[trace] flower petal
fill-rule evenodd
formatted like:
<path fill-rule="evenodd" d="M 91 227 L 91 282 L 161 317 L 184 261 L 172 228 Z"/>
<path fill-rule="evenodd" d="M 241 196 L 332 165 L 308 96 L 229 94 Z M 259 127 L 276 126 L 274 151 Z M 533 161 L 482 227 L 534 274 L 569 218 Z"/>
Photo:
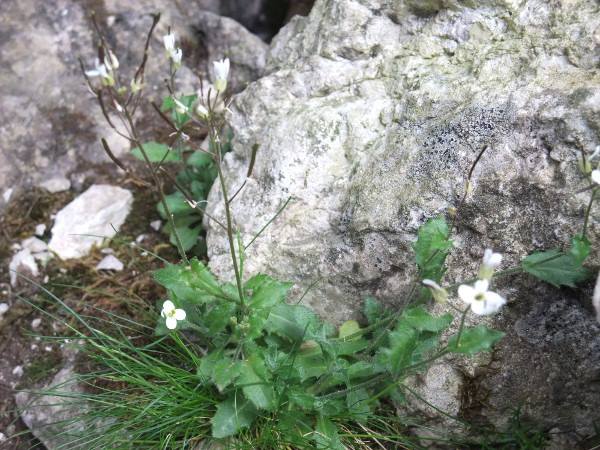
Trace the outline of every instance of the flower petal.
<path fill-rule="evenodd" d="M 163 304 L 163 311 L 167 314 L 174 310 L 175 308 L 175 306 L 172 301 L 168 300 L 166 300 Z"/>
<path fill-rule="evenodd" d="M 458 289 L 458 294 L 461 300 L 465 302 L 470 304 L 474 302 L 475 300 L 475 296 L 476 292 L 474 288 L 470 286 L 466 285 L 460 285 Z"/>
<path fill-rule="evenodd" d="M 186 312 L 182 309 L 175 309 L 174 316 L 175 319 L 179 321 L 185 320 L 186 316 Z"/>
<path fill-rule="evenodd" d="M 166 320 L 166 325 L 168 329 L 175 329 L 177 325 L 177 320 L 173 317 L 167 317 Z"/>

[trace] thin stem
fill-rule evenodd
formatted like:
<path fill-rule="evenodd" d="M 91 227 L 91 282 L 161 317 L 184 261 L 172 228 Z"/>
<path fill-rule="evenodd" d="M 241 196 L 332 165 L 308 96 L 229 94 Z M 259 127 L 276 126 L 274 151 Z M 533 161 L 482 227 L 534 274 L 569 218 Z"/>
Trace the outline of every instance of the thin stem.
<path fill-rule="evenodd" d="M 585 215 L 583 229 L 582 234 L 582 238 L 585 238 L 590 215 L 591 211 L 592 203 L 593 205 L 595 194 L 599 191 L 595 188 L 592 192 L 592 197 L 591 195 L 590 201 L 586 210 L 586 214 Z"/>
<path fill-rule="evenodd" d="M 174 219 L 167 204 L 165 195 L 159 178 L 143 146 L 138 134 L 132 118 L 127 107 L 124 107 L 124 114 L 130 126 L 133 139 L 140 150 L 152 177 L 154 184 L 158 190 L 160 200 L 170 224 L 176 243 L 178 250 L 183 261 L 189 265 L 189 261 L 185 252 L 179 236 L 176 231 Z"/>
<path fill-rule="evenodd" d="M 230 208 L 230 204 L 228 198 L 228 194 L 222 169 L 222 153 L 220 140 L 215 138 L 216 136 L 216 131 L 211 127 L 209 127 L 210 138 L 217 155 L 216 162 L 217 169 L 223 196 L 226 216 L 227 234 L 236 280 L 241 306 L 243 307 L 245 303 L 241 276 L 239 270 L 233 235 L 233 229 Z"/>

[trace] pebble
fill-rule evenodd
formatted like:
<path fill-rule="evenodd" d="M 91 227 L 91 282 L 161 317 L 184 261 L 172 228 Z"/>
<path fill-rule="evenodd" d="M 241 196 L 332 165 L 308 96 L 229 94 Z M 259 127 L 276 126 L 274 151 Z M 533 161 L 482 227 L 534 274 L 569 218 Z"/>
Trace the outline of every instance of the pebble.
<path fill-rule="evenodd" d="M 39 236 L 43 236 L 47 228 L 45 224 L 37 224 L 35 228 L 35 235 Z"/>
<path fill-rule="evenodd" d="M 6 313 L 10 308 L 8 304 L 6 303 L 0 303 L 0 316 Z"/>
<path fill-rule="evenodd" d="M 3 194 L 3 198 L 6 203 L 9 201 L 13 193 L 13 188 L 8 188 L 10 189 L 6 189 Z"/>
<path fill-rule="evenodd" d="M 122 262 L 113 255 L 107 255 L 100 261 L 96 267 L 97 270 L 109 270 L 122 271 L 124 266 Z"/>
<path fill-rule="evenodd" d="M 160 220 L 156 220 L 150 223 L 150 227 L 154 229 L 155 231 L 159 231 L 162 225 L 162 221 Z"/>
<path fill-rule="evenodd" d="M 31 325 L 32 329 L 37 329 L 40 325 L 42 320 L 41 318 L 37 318 L 32 320 Z"/>
<path fill-rule="evenodd" d="M 17 377 L 21 377 L 23 375 L 24 371 L 23 372 L 23 367 L 19 365 L 19 366 L 14 367 L 11 373 Z"/>
<path fill-rule="evenodd" d="M 23 248 L 28 249 L 32 253 L 37 253 L 44 252 L 48 249 L 47 243 L 34 236 L 23 240 L 21 244 Z"/>

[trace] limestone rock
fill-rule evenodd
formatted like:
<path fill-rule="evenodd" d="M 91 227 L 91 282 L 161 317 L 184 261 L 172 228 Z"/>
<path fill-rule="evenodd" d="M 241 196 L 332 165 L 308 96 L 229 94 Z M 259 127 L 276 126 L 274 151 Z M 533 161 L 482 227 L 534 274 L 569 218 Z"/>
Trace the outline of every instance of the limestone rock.
<path fill-rule="evenodd" d="M 411 245 L 421 224 L 460 202 L 467 173 L 483 147 L 488 146 L 473 172 L 473 191 L 459 212 L 447 284 L 473 277 L 486 247 L 505 254 L 503 268 L 518 263 L 531 252 L 567 245 L 573 233 L 579 232 L 590 192 L 575 193 L 588 183 L 577 169 L 577 154 L 590 153 L 600 142 L 600 15 L 596 0 L 549 2 L 542 0 L 473 0 L 469 2 L 421 1 L 317 1 L 309 17 L 293 19 L 271 43 L 265 75 L 234 99 L 231 120 L 236 139 L 225 164 L 229 190 L 233 192 L 244 182 L 253 144 L 261 143 L 253 175 L 233 204 L 233 219 L 248 243 L 289 199 L 289 205 L 247 250 L 245 274 L 261 272 L 298 283 L 290 301 L 294 302 L 316 281 L 302 301 L 336 324 L 360 315 L 362 300 L 370 294 L 392 305 L 401 305 L 417 276 Z M 597 347 L 598 329 L 590 304 L 591 291 L 584 294 L 556 290 L 524 275 L 495 281 L 494 289 L 510 301 L 501 314 L 490 319 L 491 325 L 509 333 L 492 358 L 484 358 L 477 367 L 462 360 L 460 369 L 478 382 L 480 396 L 488 396 L 475 406 L 462 403 L 460 409 L 501 427 L 507 408 L 528 400 L 527 412 L 542 428 L 558 425 L 562 431 L 592 432 L 592 404 L 599 404 L 600 352 L 588 352 Z M 207 218 L 210 267 L 223 279 L 233 279 L 225 234 Z M 224 217 L 219 186 L 215 185 L 208 200 L 208 213 L 218 218 Z M 588 229 L 591 242 L 599 242 L 600 230 L 593 218 Z M 518 333 L 514 326 L 521 319 L 521 330 L 535 325 L 536 334 Z M 563 318 L 564 332 L 544 317 Z M 599 265 L 600 254 L 595 247 L 588 264 Z M 535 395 L 530 395 L 529 380 L 536 380 Z M 548 341 L 543 332 L 552 330 L 556 338 Z M 598 217 L 596 204 L 590 217 Z"/>
<path fill-rule="evenodd" d="M 11 286 L 16 286 L 18 277 L 18 272 L 26 276 L 35 276 L 39 275 L 39 270 L 34 258 L 30 250 L 25 248 L 15 254 L 9 263 L 10 277 L 10 282 Z"/>
<path fill-rule="evenodd" d="M 97 264 L 96 269 L 99 270 L 107 270 L 122 271 L 124 266 L 122 262 L 113 255 L 107 255 Z"/>
<path fill-rule="evenodd" d="M 89 189 L 75 199 L 64 208 L 58 212 L 52 230 L 52 237 L 48 247 L 62 259 L 80 258 L 88 254 L 93 245 L 99 245 L 103 239 L 113 237 L 123 224 L 131 208 L 133 197 L 129 191 L 118 187 L 106 185 L 92 185 Z"/>

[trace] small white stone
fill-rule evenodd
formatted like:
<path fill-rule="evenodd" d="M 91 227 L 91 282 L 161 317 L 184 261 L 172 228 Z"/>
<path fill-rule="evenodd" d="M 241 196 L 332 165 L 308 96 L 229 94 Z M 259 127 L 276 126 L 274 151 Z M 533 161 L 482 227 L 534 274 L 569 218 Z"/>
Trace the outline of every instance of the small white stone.
<path fill-rule="evenodd" d="M 123 270 L 124 264 L 113 255 L 107 255 L 100 261 L 96 267 L 97 270 L 112 270 L 119 271 Z"/>
<path fill-rule="evenodd" d="M 162 221 L 160 220 L 156 220 L 150 223 L 150 227 L 154 229 L 155 231 L 159 231 L 162 225 Z"/>
<path fill-rule="evenodd" d="M 6 189 L 3 194 L 3 198 L 6 203 L 8 203 L 13 193 L 13 188 L 8 188 L 10 189 Z"/>
<path fill-rule="evenodd" d="M 6 303 L 0 303 L 0 316 L 6 313 L 10 308 L 8 304 Z"/>
<path fill-rule="evenodd" d="M 19 366 L 14 367 L 11 373 L 17 377 L 21 377 L 23 375 L 24 371 L 23 372 L 23 367 L 19 365 Z"/>
<path fill-rule="evenodd" d="M 21 245 L 17 243 L 13 243 L 11 246 L 11 248 L 13 251 L 17 251 L 22 250 L 22 246 Z"/>
<path fill-rule="evenodd" d="M 43 280 L 43 283 L 46 284 L 49 282 L 49 277 L 50 276 L 46 275 Z"/>
<path fill-rule="evenodd" d="M 133 196 L 131 192 L 116 186 L 104 185 L 92 185 L 89 189 L 80 195 L 65 207 L 57 215 L 52 230 L 52 237 L 48 245 L 50 250 L 55 252 L 62 260 L 85 257 L 94 245 L 100 246 L 104 238 L 112 238 L 125 221 L 133 202 Z"/>
<path fill-rule="evenodd" d="M 10 282 L 12 286 L 16 286 L 17 276 L 17 272 L 29 272 L 26 274 L 33 276 L 37 276 L 39 273 L 37 265 L 29 249 L 23 249 L 14 255 L 12 259 L 9 264 L 10 275 Z"/>
<path fill-rule="evenodd" d="M 144 234 L 139 234 L 141 235 L 137 236 L 135 241 L 139 244 L 140 243 L 144 241 L 146 237 L 146 235 Z"/>
<path fill-rule="evenodd" d="M 105 254 L 114 254 L 114 250 L 112 248 L 108 247 L 105 247 L 100 250 L 100 253 Z"/>
<path fill-rule="evenodd" d="M 32 344 L 30 348 L 32 349 L 30 350 L 36 350 L 38 347 L 38 345 L 34 344 Z"/>
<path fill-rule="evenodd" d="M 63 177 L 56 177 L 45 181 L 39 184 L 39 186 L 45 189 L 51 193 L 55 193 L 64 191 L 69 190 L 71 186 L 71 181 Z"/>
<path fill-rule="evenodd" d="M 5 442 L 7 439 L 6 435 L 4 433 L 0 432 L 0 443 Z"/>
<path fill-rule="evenodd" d="M 37 318 L 32 320 L 31 325 L 32 329 L 37 329 L 40 325 L 42 320 L 41 318 Z"/>
<path fill-rule="evenodd" d="M 22 241 L 23 248 L 28 249 L 32 253 L 37 253 L 46 251 L 48 246 L 45 242 L 34 236 L 26 239 Z"/>
<path fill-rule="evenodd" d="M 50 352 L 53 350 L 51 346 L 45 346 L 44 349 L 45 351 Z"/>
<path fill-rule="evenodd" d="M 46 230 L 46 225 L 44 224 L 37 224 L 35 228 L 35 235 L 39 236 L 43 236 Z"/>

